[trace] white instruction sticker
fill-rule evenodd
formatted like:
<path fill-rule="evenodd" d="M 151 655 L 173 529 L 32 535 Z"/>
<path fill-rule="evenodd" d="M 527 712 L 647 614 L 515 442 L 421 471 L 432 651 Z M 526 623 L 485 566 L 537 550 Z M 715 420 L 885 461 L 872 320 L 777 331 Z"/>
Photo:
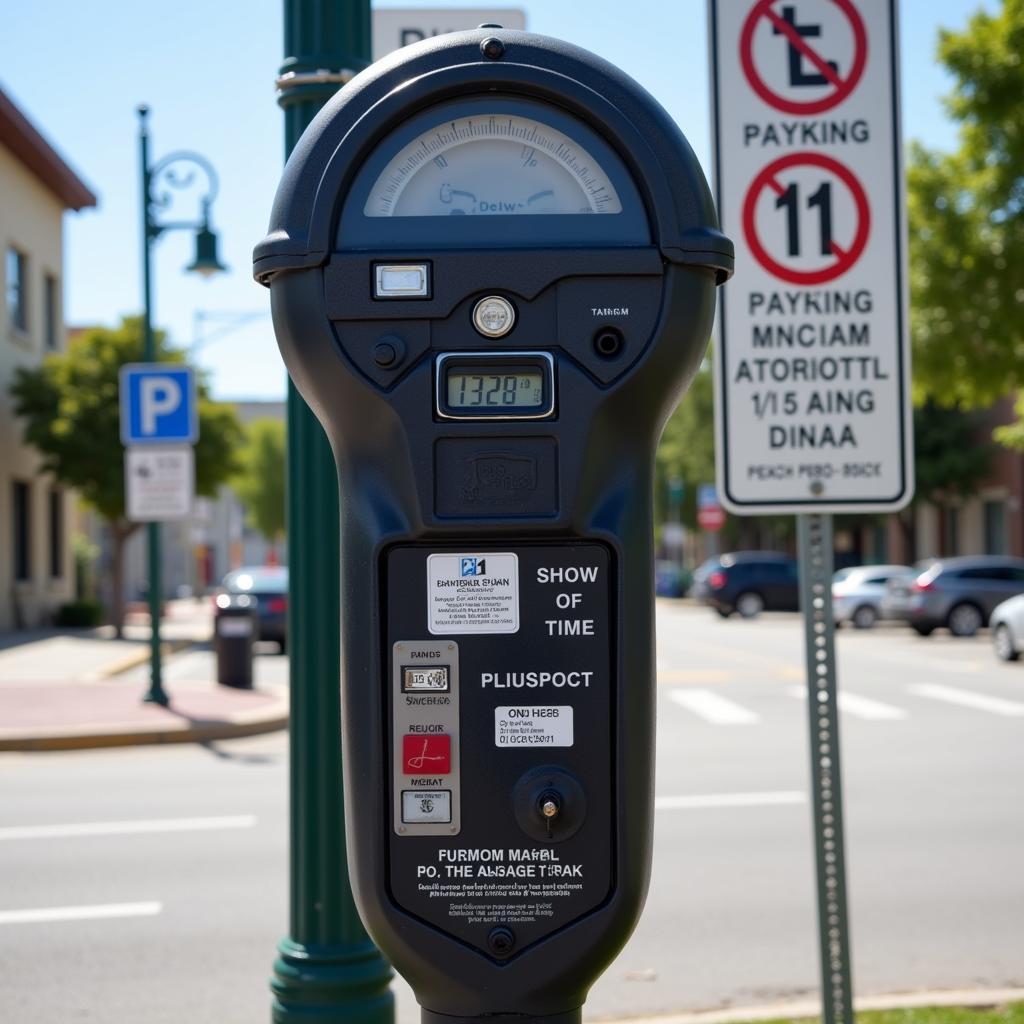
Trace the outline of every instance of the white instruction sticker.
<path fill-rule="evenodd" d="M 543 746 L 548 747 L 573 747 L 573 706 L 515 706 L 500 706 L 495 708 L 495 743 L 497 747 Z"/>
<path fill-rule="evenodd" d="M 428 627 L 431 634 L 487 634 L 516 633 L 519 628 L 518 558 L 515 553 L 484 552 L 465 554 L 432 554 L 427 558 L 428 592 Z"/>

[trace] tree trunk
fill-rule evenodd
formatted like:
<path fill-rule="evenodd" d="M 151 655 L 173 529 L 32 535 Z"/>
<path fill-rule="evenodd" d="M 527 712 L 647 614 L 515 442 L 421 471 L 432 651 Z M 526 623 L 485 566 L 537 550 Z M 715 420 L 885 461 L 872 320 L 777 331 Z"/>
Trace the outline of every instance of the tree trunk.
<path fill-rule="evenodd" d="M 900 527 L 903 539 L 904 549 L 904 556 L 907 563 L 911 565 L 917 560 L 916 543 L 915 507 L 911 505 L 897 513 L 897 521 Z"/>

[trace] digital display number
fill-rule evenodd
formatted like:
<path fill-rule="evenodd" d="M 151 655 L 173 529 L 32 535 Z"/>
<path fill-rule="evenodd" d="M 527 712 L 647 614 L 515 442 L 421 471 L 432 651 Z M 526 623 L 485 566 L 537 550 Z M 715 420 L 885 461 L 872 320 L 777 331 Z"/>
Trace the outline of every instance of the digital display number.
<path fill-rule="evenodd" d="M 432 691 L 448 691 L 449 687 L 448 666 L 420 667 L 403 666 L 402 686 L 403 692 Z"/>
<path fill-rule="evenodd" d="M 452 369 L 447 376 L 447 403 L 450 408 L 457 409 L 485 408 L 490 409 L 515 409 L 538 408 L 544 404 L 543 373 L 530 369 L 515 373 L 511 372 L 491 373 L 484 372 L 480 369 Z"/>

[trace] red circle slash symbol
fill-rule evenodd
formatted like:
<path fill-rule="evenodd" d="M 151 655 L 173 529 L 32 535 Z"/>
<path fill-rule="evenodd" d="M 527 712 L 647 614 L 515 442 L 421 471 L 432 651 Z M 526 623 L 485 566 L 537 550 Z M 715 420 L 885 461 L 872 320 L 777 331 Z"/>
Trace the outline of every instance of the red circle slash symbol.
<path fill-rule="evenodd" d="M 779 0 L 759 0 L 751 10 L 743 26 L 740 39 L 740 60 L 748 82 L 763 101 L 783 112 L 796 115 L 813 115 L 830 109 L 848 97 L 860 80 L 867 62 L 868 42 L 864 23 L 851 0 L 823 0 L 834 5 L 846 16 L 853 36 L 853 58 L 851 67 L 843 78 L 834 62 L 825 60 L 808 41 L 805 27 L 796 25 L 792 5 L 780 15 L 772 7 Z M 797 61 L 802 59 L 817 70 L 820 83 L 829 83 L 833 87 L 827 94 L 811 101 L 798 101 L 769 88 L 757 67 L 754 57 L 754 37 L 762 18 L 770 24 L 775 35 L 782 36 Z M 807 81 L 792 84 L 807 85 Z"/>
<path fill-rule="evenodd" d="M 766 166 L 753 181 L 747 192 L 743 207 L 743 230 L 748 246 L 759 263 L 771 274 L 784 281 L 799 285 L 817 285 L 836 279 L 852 267 L 864 251 L 870 232 L 870 209 L 864 189 L 851 171 L 836 160 L 813 151 L 787 155 Z M 780 179 L 787 170 L 805 167 L 816 167 L 836 177 L 847 188 L 853 203 L 856 223 L 851 244 L 845 249 L 831 237 L 831 183 L 827 178 L 805 205 L 821 205 L 827 195 L 829 206 L 827 217 L 829 224 L 827 234 L 824 227 L 825 213 L 819 209 L 822 220 L 822 251 L 830 256 L 830 261 L 823 266 L 807 270 L 787 265 L 770 253 L 758 233 L 757 212 L 758 202 L 767 188 L 776 196 L 776 207 L 787 207 L 792 218 L 788 248 L 784 243 L 785 231 L 772 236 L 772 247 L 786 248 L 790 256 L 799 255 L 799 242 L 794 240 L 799 192 L 795 185 L 784 186 Z"/>

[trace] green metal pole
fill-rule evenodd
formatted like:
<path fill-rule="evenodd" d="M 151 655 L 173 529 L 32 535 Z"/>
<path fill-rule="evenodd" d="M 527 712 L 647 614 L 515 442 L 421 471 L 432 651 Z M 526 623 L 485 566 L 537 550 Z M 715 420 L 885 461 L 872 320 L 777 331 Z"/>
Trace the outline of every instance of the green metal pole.
<path fill-rule="evenodd" d="M 152 328 L 151 289 L 151 254 L 152 228 L 150 216 L 150 168 L 148 156 L 148 109 L 145 105 L 138 107 L 141 179 L 143 290 L 143 362 L 156 362 L 155 342 Z M 150 652 L 150 686 L 143 699 L 145 703 L 169 704 L 169 698 L 162 685 L 162 670 L 160 624 L 162 583 L 161 578 L 161 536 L 159 523 L 151 522 L 147 524 L 148 570 L 148 597 L 151 625 Z"/>
<path fill-rule="evenodd" d="M 395 1000 L 390 989 L 392 970 L 365 933 L 355 908 L 348 879 L 341 780 L 339 534 L 338 482 L 332 452 L 319 423 L 289 381 L 288 398 L 288 461 L 289 641 L 291 681 L 290 764 L 290 934 L 279 945 L 272 980 L 272 1020 L 278 1024 L 315 1021 L 319 1024 L 392 1024 Z M 291 152 L 307 124 L 348 76 L 370 63 L 370 0 L 284 0 L 285 58 L 281 71 L 279 101 L 285 116 L 286 154 Z"/>

